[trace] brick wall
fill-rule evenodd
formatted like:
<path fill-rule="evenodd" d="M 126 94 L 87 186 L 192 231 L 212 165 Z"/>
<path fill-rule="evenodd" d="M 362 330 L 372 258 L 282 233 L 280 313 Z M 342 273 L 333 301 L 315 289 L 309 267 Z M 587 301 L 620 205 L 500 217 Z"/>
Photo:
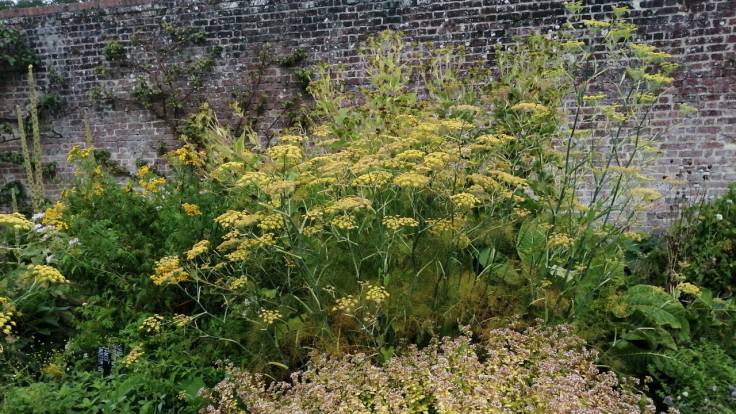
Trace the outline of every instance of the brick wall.
<path fill-rule="evenodd" d="M 284 52 L 300 46 L 306 49 L 309 62 L 354 63 L 357 45 L 370 35 L 386 28 L 401 30 L 414 40 L 466 45 L 470 61 L 485 63 L 491 59 L 496 42 L 509 40 L 513 35 L 551 28 L 563 20 L 563 1 L 477 0 L 405 0 L 383 1 L 349 0 L 252 0 L 248 1 L 134 0 L 99 0 L 86 3 L 0 12 L 0 20 L 23 29 L 42 59 L 38 75 L 40 88 L 57 83 L 64 110 L 51 119 L 42 142 L 47 160 L 59 163 L 59 186 L 70 173 L 64 156 L 72 144 L 83 141 L 81 113 L 88 109 L 97 146 L 110 150 L 113 158 L 131 170 L 137 160 L 153 161 L 161 144 L 171 147 L 175 144 L 169 128 L 146 111 L 131 105 L 95 109 L 88 92 L 101 81 L 94 69 L 102 60 L 104 43 L 156 25 L 163 19 L 204 28 L 209 42 L 223 47 L 208 98 L 225 102 L 233 86 L 242 81 L 244 72 L 255 63 L 255 51 L 268 42 Z M 661 100 L 654 114 L 655 125 L 668 130 L 661 138 L 662 157 L 656 167 L 658 178 L 683 174 L 698 182 L 707 170 L 707 190 L 717 195 L 736 179 L 736 0 L 634 0 L 626 1 L 588 0 L 585 12 L 602 19 L 612 5 L 629 4 L 631 20 L 640 26 L 640 39 L 653 43 L 672 54 L 681 68 L 671 93 Z M 27 96 L 21 76 L 0 82 L 0 118 L 13 118 L 12 107 Z M 277 68 L 270 72 L 268 85 L 274 98 L 290 96 L 280 79 L 289 74 Z M 699 114 L 674 125 L 676 103 L 687 102 L 701 110 Z M 19 168 L 0 163 L 0 186 L 21 176 Z M 15 149 L 17 141 L 0 143 L 0 151 Z M 112 83 L 118 88 L 131 87 L 124 77 Z M 650 218 L 652 224 L 662 220 L 653 213 Z"/>

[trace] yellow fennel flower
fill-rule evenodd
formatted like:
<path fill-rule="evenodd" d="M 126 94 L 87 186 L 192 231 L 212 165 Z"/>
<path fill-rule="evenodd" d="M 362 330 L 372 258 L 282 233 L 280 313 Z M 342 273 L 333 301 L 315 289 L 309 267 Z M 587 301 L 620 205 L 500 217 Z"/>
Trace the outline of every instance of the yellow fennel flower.
<path fill-rule="evenodd" d="M 459 193 L 451 196 L 452 201 L 455 206 L 460 209 L 471 209 L 480 203 L 480 201 L 475 195 L 468 193 Z"/>
<path fill-rule="evenodd" d="M 27 266 L 30 272 L 26 277 L 31 277 L 34 279 L 35 283 L 42 287 L 47 287 L 51 284 L 65 284 L 70 283 L 56 268 L 46 265 L 34 265 L 36 264 Z"/>
<path fill-rule="evenodd" d="M 27 231 L 33 229 L 33 223 L 27 219 L 19 213 L 12 213 L 10 214 L 0 214 L 0 226 L 6 226 L 11 227 L 17 230 Z"/>
<path fill-rule="evenodd" d="M 414 173 L 404 173 L 394 178 L 393 183 L 399 187 L 406 188 L 421 188 L 426 187 L 430 180 L 428 177 Z"/>
<path fill-rule="evenodd" d="M 150 277 L 155 285 L 160 285 L 177 284 L 188 279 L 189 275 L 180 265 L 179 258 L 175 256 L 167 256 L 158 260 L 155 265 L 154 274 Z"/>

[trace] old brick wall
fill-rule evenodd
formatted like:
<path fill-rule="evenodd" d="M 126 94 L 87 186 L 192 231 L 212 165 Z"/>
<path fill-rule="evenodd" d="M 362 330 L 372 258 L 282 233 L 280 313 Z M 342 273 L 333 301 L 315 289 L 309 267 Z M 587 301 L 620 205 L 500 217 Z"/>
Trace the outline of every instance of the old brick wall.
<path fill-rule="evenodd" d="M 415 40 L 466 45 L 470 60 L 486 64 L 492 57 L 495 44 L 532 30 L 548 30 L 563 21 L 563 1 L 489 0 L 372 0 L 252 0 L 248 1 L 138 0 L 100 0 L 87 3 L 0 12 L 0 21 L 23 29 L 42 59 L 38 75 L 40 87 L 55 88 L 63 103 L 62 113 L 50 118 L 43 140 L 45 159 L 59 164 L 58 180 L 61 184 L 70 172 L 64 156 L 72 144 L 83 141 L 81 114 L 88 110 L 97 146 L 111 151 L 113 158 L 131 170 L 137 161 L 155 161 L 161 143 L 170 148 L 175 144 L 169 128 L 147 111 L 128 104 L 96 109 L 89 91 L 103 79 L 96 72 L 106 41 L 127 38 L 133 32 L 153 28 L 163 19 L 205 29 L 208 42 L 224 48 L 207 95 L 214 100 L 225 101 L 255 60 L 255 51 L 267 42 L 284 51 L 305 47 L 309 62 L 354 63 L 359 42 L 385 28 L 399 29 Z M 708 191 L 717 195 L 736 179 L 736 0 L 634 0 L 626 1 L 588 0 L 585 13 L 603 19 L 612 5 L 629 4 L 631 20 L 640 26 L 640 39 L 655 44 L 673 55 L 682 68 L 670 93 L 661 100 L 654 115 L 655 124 L 668 130 L 661 138 L 662 157 L 656 168 L 659 179 L 681 173 L 698 182 L 706 174 Z M 13 118 L 12 109 L 16 103 L 25 103 L 26 90 L 21 76 L 0 82 L 0 118 Z M 268 86 L 274 101 L 289 95 L 278 79 L 288 74 L 277 69 L 270 72 Z M 674 125 L 676 103 L 687 102 L 701 110 L 699 114 Z M 19 168 L 8 164 L 0 164 L 0 186 L 21 176 Z M 0 151 L 15 150 L 18 141 L 0 142 Z M 129 88 L 131 84 L 121 77 L 112 83 L 117 89 Z"/>

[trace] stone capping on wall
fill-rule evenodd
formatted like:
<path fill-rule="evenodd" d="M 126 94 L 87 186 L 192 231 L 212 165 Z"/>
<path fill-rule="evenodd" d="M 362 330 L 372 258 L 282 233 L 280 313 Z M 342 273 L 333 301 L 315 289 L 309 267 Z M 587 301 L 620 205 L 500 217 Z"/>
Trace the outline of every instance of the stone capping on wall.
<path fill-rule="evenodd" d="M 81 3 L 59 4 L 44 6 L 12 9 L 0 11 L 0 20 L 5 19 L 46 15 L 68 12 L 74 12 L 83 10 L 103 8 L 111 8 L 142 5 L 155 3 L 156 0 L 94 0 Z"/>

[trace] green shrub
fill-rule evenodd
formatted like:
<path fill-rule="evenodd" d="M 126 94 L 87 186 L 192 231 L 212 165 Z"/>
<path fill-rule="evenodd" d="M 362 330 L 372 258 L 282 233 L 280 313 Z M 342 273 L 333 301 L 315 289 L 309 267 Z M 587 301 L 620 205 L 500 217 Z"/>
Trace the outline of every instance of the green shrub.
<path fill-rule="evenodd" d="M 736 207 L 733 202 L 736 198 L 736 186 L 732 185 L 727 193 L 713 202 L 695 207 L 693 223 L 689 224 L 691 230 L 683 248 L 684 255 L 681 272 L 685 279 L 711 289 L 718 295 L 730 297 L 736 292 Z"/>
<path fill-rule="evenodd" d="M 660 388 L 657 392 L 666 405 L 672 406 L 684 414 L 693 413 L 712 413 L 727 414 L 736 412 L 736 361 L 715 344 L 704 342 L 689 347 L 670 352 L 655 360 L 649 369 Z"/>

